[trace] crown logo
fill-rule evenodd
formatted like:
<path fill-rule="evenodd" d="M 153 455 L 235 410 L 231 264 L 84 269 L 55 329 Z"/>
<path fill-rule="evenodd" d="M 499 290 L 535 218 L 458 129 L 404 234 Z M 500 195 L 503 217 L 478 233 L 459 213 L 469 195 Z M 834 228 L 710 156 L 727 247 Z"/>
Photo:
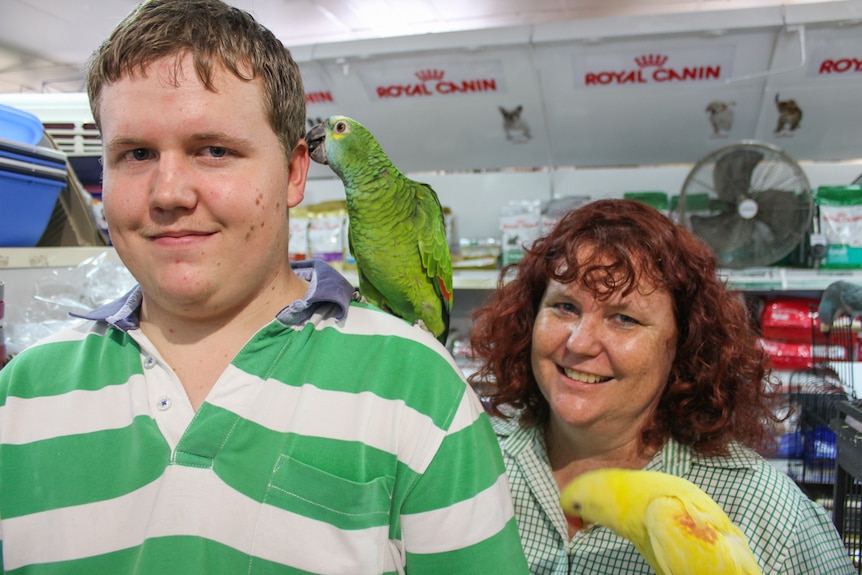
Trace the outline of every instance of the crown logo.
<path fill-rule="evenodd" d="M 423 82 L 432 81 L 439 81 L 443 79 L 445 72 L 439 69 L 424 69 L 416 72 L 415 75 L 419 80 Z"/>
<path fill-rule="evenodd" d="M 657 54 L 647 54 L 634 58 L 634 59 L 639 68 L 652 67 L 662 68 L 668 59 L 669 56 Z"/>

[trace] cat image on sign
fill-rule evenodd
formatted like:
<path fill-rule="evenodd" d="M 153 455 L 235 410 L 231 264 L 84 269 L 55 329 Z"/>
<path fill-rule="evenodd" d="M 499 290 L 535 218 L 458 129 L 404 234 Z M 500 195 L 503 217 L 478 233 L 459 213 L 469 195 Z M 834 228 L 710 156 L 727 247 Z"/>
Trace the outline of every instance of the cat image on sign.
<path fill-rule="evenodd" d="M 775 131 L 776 134 L 786 130 L 792 132 L 798 128 L 802 118 L 802 112 L 794 99 L 780 100 L 778 92 L 776 93 L 775 102 L 778 113 L 778 122 Z"/>
<path fill-rule="evenodd" d="M 707 105 L 705 110 L 713 129 L 713 137 L 719 137 L 725 135 L 731 130 L 734 117 L 734 111 L 732 107 L 735 106 L 735 102 L 713 101 Z"/>
<path fill-rule="evenodd" d="M 520 117 L 523 110 L 523 106 L 519 105 L 515 109 L 508 110 L 501 106 L 497 106 L 503 118 L 503 128 L 507 139 L 514 143 L 527 143 L 531 138 L 530 130 L 527 122 Z"/>

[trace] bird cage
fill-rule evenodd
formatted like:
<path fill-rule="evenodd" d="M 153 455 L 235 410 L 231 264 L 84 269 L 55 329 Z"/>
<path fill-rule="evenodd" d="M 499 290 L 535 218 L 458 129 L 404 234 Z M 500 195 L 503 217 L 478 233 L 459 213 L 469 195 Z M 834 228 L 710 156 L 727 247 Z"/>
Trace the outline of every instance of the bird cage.
<path fill-rule="evenodd" d="M 849 317 L 843 316 L 832 322 L 829 331 L 822 331 L 816 304 L 809 309 L 811 317 L 810 368 L 793 371 L 789 383 L 790 403 L 796 411 L 798 432 L 795 436 L 800 443 L 798 451 L 801 456 L 789 464 L 788 471 L 791 477 L 811 495 L 822 502 L 829 509 L 833 504 L 832 489 L 835 479 L 837 449 L 835 432 L 831 427 L 839 402 L 857 400 L 854 371 L 858 369 L 859 351 L 859 339 L 858 326 L 853 325 Z"/>
<path fill-rule="evenodd" d="M 847 397 L 831 406 L 831 418 L 829 427 L 835 438 L 835 456 L 833 502 L 833 520 L 858 571 L 862 575 L 862 401 L 857 397 L 856 384 L 860 369 L 860 347 L 858 313 L 858 287 L 844 282 L 837 282 L 824 291 L 824 299 L 833 286 L 841 283 L 845 289 L 856 290 L 850 294 L 845 293 L 831 303 L 833 308 L 838 300 L 842 309 L 839 316 L 818 318 L 829 326 L 827 333 L 815 334 L 817 341 L 813 342 L 812 355 L 818 358 L 818 364 L 833 371 L 839 379 Z M 820 310 L 831 309 L 821 302 Z"/>
<path fill-rule="evenodd" d="M 858 573 L 862 574 L 862 400 L 840 401 L 836 406 L 836 416 L 833 420 L 831 426 L 836 435 L 837 445 L 833 507 L 833 521 L 856 567 Z"/>

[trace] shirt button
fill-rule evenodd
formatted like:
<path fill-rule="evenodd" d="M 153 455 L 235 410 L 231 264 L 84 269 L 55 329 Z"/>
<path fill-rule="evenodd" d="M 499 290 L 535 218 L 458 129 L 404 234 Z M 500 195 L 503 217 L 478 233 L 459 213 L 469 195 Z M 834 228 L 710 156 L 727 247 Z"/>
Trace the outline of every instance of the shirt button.
<path fill-rule="evenodd" d="M 150 369 L 156 365 L 156 361 L 154 357 L 150 356 L 146 356 L 144 360 L 144 365 L 145 369 Z"/>
<path fill-rule="evenodd" d="M 163 411 L 170 409 L 172 402 L 169 396 L 164 395 L 160 397 L 157 401 L 156 405 L 158 410 Z"/>

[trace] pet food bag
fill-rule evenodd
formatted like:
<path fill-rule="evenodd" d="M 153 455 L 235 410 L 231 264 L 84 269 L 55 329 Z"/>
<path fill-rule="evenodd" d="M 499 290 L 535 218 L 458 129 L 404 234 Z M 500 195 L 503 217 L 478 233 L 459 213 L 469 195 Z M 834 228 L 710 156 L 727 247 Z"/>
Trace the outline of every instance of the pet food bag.
<path fill-rule="evenodd" d="M 819 187 L 815 197 L 819 212 L 820 232 L 825 236 L 827 244 L 827 253 L 820 267 L 829 268 L 862 268 L 862 185 L 842 186 Z"/>
<path fill-rule="evenodd" d="M 502 266 L 521 261 L 526 251 L 541 234 L 541 202 L 537 200 L 511 200 L 501 208 L 500 219 L 500 226 L 502 238 Z"/>
<path fill-rule="evenodd" d="M 328 201 L 309 206 L 310 215 L 308 231 L 308 239 L 311 258 L 325 261 L 339 271 L 344 270 L 346 240 L 345 219 L 347 215 L 345 201 Z"/>
<path fill-rule="evenodd" d="M 540 234 L 543 236 L 551 232 L 561 217 L 570 211 L 591 202 L 590 196 L 562 196 L 544 203 L 541 208 L 541 227 Z"/>
<path fill-rule="evenodd" d="M 289 261 L 300 261 L 308 259 L 310 255 L 309 238 L 310 210 L 306 207 L 299 206 L 289 209 Z"/>

